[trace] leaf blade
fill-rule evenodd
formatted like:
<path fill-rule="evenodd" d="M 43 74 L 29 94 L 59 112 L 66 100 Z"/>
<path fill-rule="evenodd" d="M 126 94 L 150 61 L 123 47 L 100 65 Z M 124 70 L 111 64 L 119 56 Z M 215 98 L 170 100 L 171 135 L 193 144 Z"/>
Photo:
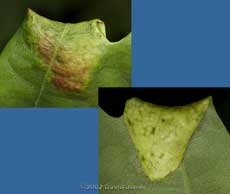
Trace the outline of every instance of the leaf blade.
<path fill-rule="evenodd" d="M 23 23 L 4 49 L 0 56 L 0 83 L 2 87 L 0 89 L 0 107 L 85 107 L 93 107 L 97 106 L 98 87 L 129 87 L 131 82 L 131 38 L 125 38 L 119 42 L 113 43 L 108 41 L 103 30 L 104 24 L 99 20 L 92 20 L 75 24 L 63 23 L 49 20 L 29 10 L 29 12 Z M 65 28 L 67 29 L 66 34 L 62 37 Z"/>
<path fill-rule="evenodd" d="M 132 191 L 132 193 L 139 194 L 149 193 L 154 194 L 169 194 L 167 193 L 179 194 L 183 193 L 190 194 L 202 194 L 206 193 L 213 194 L 225 194 L 230 192 L 230 188 L 228 181 L 230 178 L 230 140 L 229 135 L 223 124 L 217 114 L 213 105 L 210 105 L 204 117 L 189 144 L 185 153 L 183 163 L 174 173 L 172 173 L 161 181 L 151 182 L 143 173 L 135 150 L 128 133 L 122 117 L 118 118 L 114 118 L 109 116 L 100 109 L 99 136 L 99 184 L 124 185 L 144 185 L 146 189 Z M 106 163 L 110 166 L 116 166 L 116 160 L 112 157 L 106 156 L 108 160 L 104 160 L 105 156 L 101 155 L 108 142 L 115 150 L 117 145 L 118 145 L 127 151 L 125 155 L 118 155 L 115 157 L 123 157 L 120 166 L 125 166 L 125 168 L 120 175 L 116 169 L 107 171 L 109 167 L 105 169 L 104 166 Z M 105 190 L 101 189 L 100 194 L 109 193 L 115 193 L 119 191 Z M 183 177 L 184 170 L 183 165 L 185 166 L 187 175 L 187 180 L 185 181 Z M 120 194 L 126 194 L 127 190 L 119 190 Z M 113 136 L 109 136 L 112 132 Z M 119 149 L 115 152 L 119 153 Z"/>

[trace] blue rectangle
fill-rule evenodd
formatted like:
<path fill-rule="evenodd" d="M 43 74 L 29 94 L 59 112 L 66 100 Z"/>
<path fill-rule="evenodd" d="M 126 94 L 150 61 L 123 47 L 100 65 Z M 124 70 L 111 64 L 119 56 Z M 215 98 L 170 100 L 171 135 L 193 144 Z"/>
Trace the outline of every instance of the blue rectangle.
<path fill-rule="evenodd" d="M 132 76 L 133 86 L 139 87 L 144 86 L 230 86 L 230 78 L 229 74 L 230 66 L 230 28 L 229 24 L 230 18 L 230 1 L 222 0 L 223 1 L 209 0 L 195 0 L 191 1 L 183 0 L 163 0 L 159 1 L 147 0 L 133 0 L 133 74 Z"/>
<path fill-rule="evenodd" d="M 98 140 L 98 117 L 96 109 L 0 109 L 0 193 L 5 194 L 72 194 L 85 193 L 85 190 L 80 188 L 80 184 L 89 183 L 97 183 L 98 179 L 98 154 L 97 150 Z M 87 191 L 87 193 L 98 193 L 94 191 Z"/>

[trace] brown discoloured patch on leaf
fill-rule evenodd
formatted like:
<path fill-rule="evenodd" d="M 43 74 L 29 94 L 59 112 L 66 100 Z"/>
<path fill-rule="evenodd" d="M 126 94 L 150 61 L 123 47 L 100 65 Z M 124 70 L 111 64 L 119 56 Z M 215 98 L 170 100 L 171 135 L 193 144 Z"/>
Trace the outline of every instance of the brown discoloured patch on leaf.
<path fill-rule="evenodd" d="M 67 78 L 57 75 L 56 75 L 51 79 L 53 80 L 55 85 L 58 87 L 63 89 L 67 91 L 80 91 L 83 84 L 82 81 L 79 81 L 71 80 L 71 78 Z"/>
<path fill-rule="evenodd" d="M 89 79 L 89 71 L 90 73 L 89 64 L 87 63 L 87 59 L 85 59 L 84 55 L 80 55 L 76 56 L 72 50 L 62 47 L 58 48 L 56 53 L 53 52 L 55 52 L 55 48 L 52 42 L 52 38 L 48 35 L 46 35 L 43 39 L 39 41 L 38 46 L 38 50 L 43 60 L 46 64 L 51 66 L 50 70 L 53 72 L 51 79 L 55 85 L 55 86 L 64 90 L 74 92 L 72 91 L 80 92 L 86 85 Z M 54 57 L 53 59 L 52 61 L 52 57 Z M 52 55 L 57 55 L 55 56 Z"/>
<path fill-rule="evenodd" d="M 88 79 L 89 75 L 89 71 L 88 67 L 80 64 L 78 68 L 76 63 L 75 67 L 74 64 L 62 64 L 58 63 L 53 66 L 52 69 L 55 74 L 53 78 L 52 79 L 57 87 L 64 89 L 62 90 L 71 91 L 75 91 L 79 92 L 85 85 Z"/>
<path fill-rule="evenodd" d="M 51 62 L 52 55 L 54 54 L 54 46 L 51 40 L 52 40 L 52 39 L 48 33 L 45 33 L 45 35 L 42 40 L 41 38 L 38 43 L 38 47 L 37 47 L 40 54 L 45 63 L 48 64 Z"/>

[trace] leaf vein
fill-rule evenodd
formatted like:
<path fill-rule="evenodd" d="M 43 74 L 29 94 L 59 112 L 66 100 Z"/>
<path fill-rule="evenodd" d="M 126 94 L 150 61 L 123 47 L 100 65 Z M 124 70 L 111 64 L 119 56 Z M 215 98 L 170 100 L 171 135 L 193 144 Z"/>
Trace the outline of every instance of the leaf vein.
<path fill-rule="evenodd" d="M 184 185 L 185 193 L 188 194 L 192 194 L 191 189 L 191 187 L 189 181 L 188 175 L 186 171 L 185 165 L 184 164 L 184 160 L 182 163 L 182 174 Z"/>
<path fill-rule="evenodd" d="M 42 84 L 37 97 L 34 104 L 34 107 L 38 107 L 39 103 L 40 100 L 43 92 L 45 88 L 46 81 L 50 71 L 51 71 L 51 69 L 54 63 L 55 58 L 57 55 L 58 51 L 60 47 L 59 43 L 54 49 L 54 51 L 49 64 L 48 67 L 48 68 L 45 74 L 43 79 Z M 67 31 L 67 26 L 66 24 L 61 34 L 60 40 L 64 40 L 63 39 Z"/>

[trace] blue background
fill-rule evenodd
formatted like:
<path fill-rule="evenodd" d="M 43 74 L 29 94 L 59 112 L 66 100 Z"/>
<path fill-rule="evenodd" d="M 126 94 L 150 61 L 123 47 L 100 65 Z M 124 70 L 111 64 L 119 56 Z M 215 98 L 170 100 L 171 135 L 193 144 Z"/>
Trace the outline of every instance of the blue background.
<path fill-rule="evenodd" d="M 196 0 L 133 0 L 133 23 L 132 27 L 133 35 L 133 74 L 132 76 L 133 86 L 211 86 L 230 86 L 230 77 L 229 73 L 230 65 L 230 1 Z"/>
<path fill-rule="evenodd" d="M 97 158 L 98 132 L 97 128 L 98 124 L 97 109 L 0 109 L 0 194 L 62 194 L 97 193 L 80 189 L 80 184 L 95 184 L 98 180 L 98 165 Z"/>

